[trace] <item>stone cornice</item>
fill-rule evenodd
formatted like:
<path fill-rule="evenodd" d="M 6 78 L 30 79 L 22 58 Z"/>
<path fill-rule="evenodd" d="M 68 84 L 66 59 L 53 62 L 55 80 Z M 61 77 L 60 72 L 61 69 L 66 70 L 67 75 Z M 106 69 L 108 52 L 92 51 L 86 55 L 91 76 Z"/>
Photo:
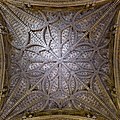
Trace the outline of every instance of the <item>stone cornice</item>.
<path fill-rule="evenodd" d="M 83 117 L 77 116 L 63 115 L 53 115 L 51 116 L 46 116 L 38 117 L 28 118 L 25 120 L 69 120 L 67 119 L 72 120 L 92 120 L 94 119 Z"/>
<path fill-rule="evenodd" d="M 10 2 L 16 4 L 27 4 L 28 6 L 32 5 L 41 6 L 56 7 L 68 7 L 72 6 L 87 5 L 94 5 L 98 3 L 108 2 L 109 1 L 109 2 L 113 0 L 18 0 L 19 1 L 13 0 L 2 0 L 5 2 Z"/>

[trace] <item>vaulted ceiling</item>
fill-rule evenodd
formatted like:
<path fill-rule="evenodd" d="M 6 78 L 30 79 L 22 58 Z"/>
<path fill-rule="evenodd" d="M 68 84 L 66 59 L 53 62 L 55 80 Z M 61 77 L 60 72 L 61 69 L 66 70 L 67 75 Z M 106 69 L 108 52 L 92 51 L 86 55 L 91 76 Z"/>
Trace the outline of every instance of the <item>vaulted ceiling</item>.
<path fill-rule="evenodd" d="M 86 0 L 72 0 L 74 1 L 64 0 L 59 1 L 51 0 L 40 1 L 38 0 L 31 0 L 27 1 L 21 0 L 4 0 L 0 2 L 0 110 L 0 120 L 19 120 L 24 119 L 33 120 L 44 120 L 42 119 L 51 120 L 104 120 L 116 120 L 120 119 L 120 71 L 120 59 L 119 61 L 120 53 L 119 49 L 120 45 L 119 39 L 120 37 L 120 23 L 119 0 L 100 0 L 96 1 Z"/>

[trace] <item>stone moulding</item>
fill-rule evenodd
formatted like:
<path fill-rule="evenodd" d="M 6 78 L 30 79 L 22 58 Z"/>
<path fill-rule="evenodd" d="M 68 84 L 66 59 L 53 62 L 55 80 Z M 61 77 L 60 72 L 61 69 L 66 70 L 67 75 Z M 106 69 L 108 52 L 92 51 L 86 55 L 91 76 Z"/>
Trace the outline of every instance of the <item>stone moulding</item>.
<path fill-rule="evenodd" d="M 27 4 L 28 6 L 32 5 L 41 6 L 56 7 L 67 7 L 74 6 L 85 5 L 94 4 L 92 5 L 105 2 L 109 1 L 109 2 L 112 0 L 18 0 L 20 1 L 12 0 L 2 0 L 4 1 L 11 2 L 15 4 Z"/>
<path fill-rule="evenodd" d="M 117 100 L 119 108 L 120 110 L 120 10 L 118 13 L 116 25 L 115 27 L 116 27 L 115 41 L 114 44 L 114 73 L 115 83 L 117 95 Z"/>
<path fill-rule="evenodd" d="M 92 120 L 94 119 L 83 117 L 77 116 L 63 115 L 54 115 L 50 116 L 38 117 L 37 117 L 25 119 L 28 120 Z"/>
<path fill-rule="evenodd" d="M 3 90 L 4 83 L 5 69 L 5 53 L 3 39 L 4 41 L 3 36 L 2 26 L 0 26 L 0 101 L 1 103 L 1 99 Z"/>

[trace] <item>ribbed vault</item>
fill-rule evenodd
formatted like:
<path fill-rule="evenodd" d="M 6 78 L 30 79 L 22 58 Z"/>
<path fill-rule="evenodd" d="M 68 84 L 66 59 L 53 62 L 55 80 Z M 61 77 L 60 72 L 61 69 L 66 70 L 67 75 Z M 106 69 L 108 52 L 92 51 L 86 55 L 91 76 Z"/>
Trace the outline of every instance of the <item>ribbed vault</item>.
<path fill-rule="evenodd" d="M 19 0 L 18 5 L 16 2 L 4 1 L 0 3 L 1 19 L 1 45 L 1 61 L 3 61 L 1 72 L 1 103 L 0 120 L 7 120 L 26 119 L 26 117 L 31 117 L 44 115 L 75 115 L 100 120 L 119 120 L 119 98 L 116 97 L 116 91 L 119 96 L 119 74 L 116 59 L 119 54 L 118 50 L 119 44 L 119 32 L 117 33 L 119 29 L 119 16 L 118 10 L 119 0 L 114 1 L 104 2 L 96 5 L 90 4 L 84 5 L 81 1 L 82 6 L 70 7 L 60 6 L 56 8 L 50 7 L 40 7 L 39 4 L 37 6 L 31 2 L 30 6 L 23 5 L 24 1 L 21 3 Z M 75 119 L 79 119 L 81 118 L 64 117 L 59 119 L 70 120 Z M 64 5 L 67 5 L 67 1 L 64 1 Z M 57 119 L 59 118 L 54 117 L 49 119 Z"/>

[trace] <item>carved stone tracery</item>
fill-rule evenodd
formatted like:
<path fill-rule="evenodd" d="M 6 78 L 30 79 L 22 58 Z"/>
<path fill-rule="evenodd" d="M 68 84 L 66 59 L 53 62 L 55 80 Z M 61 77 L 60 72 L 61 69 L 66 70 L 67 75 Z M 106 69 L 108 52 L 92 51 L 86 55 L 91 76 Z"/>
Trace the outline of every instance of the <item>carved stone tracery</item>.
<path fill-rule="evenodd" d="M 112 38 L 110 31 L 113 18 L 116 12 L 115 8 L 118 5 L 119 1 L 107 3 L 99 7 L 92 8 L 88 10 L 79 10 L 77 9 L 64 11 L 64 9 L 58 10 L 54 8 L 54 10 L 50 10 L 42 9 L 37 10 L 30 8 L 24 8 L 15 6 L 10 3 L 1 3 L 1 13 L 5 21 L 9 32 L 8 39 L 9 47 L 10 45 L 8 56 L 9 56 L 8 73 L 8 77 L 10 85 L 6 102 L 3 106 L 1 112 L 1 119 L 5 120 L 14 119 L 14 117 L 24 112 L 25 113 L 29 112 L 33 113 L 37 111 L 46 111 L 55 109 L 60 110 L 69 109 L 81 111 L 86 110 L 90 111 L 95 112 L 106 119 L 113 120 L 118 120 L 116 105 L 112 97 L 111 92 L 113 85 L 110 84 L 114 82 L 111 77 L 111 57 L 110 53 Z"/>

